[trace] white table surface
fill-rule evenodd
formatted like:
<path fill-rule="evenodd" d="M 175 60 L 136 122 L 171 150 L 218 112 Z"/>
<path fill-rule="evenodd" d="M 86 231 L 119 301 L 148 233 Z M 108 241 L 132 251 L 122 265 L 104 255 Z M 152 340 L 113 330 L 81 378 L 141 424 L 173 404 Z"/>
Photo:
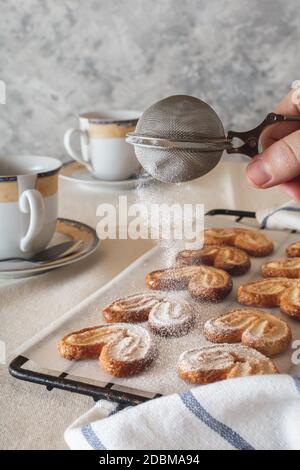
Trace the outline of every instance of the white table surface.
<path fill-rule="evenodd" d="M 149 240 L 105 240 L 92 256 L 76 264 L 28 279 L 9 281 L 0 281 L 0 339 L 6 343 L 7 355 L 11 355 L 16 348 L 106 283 L 130 263 L 154 245 Z M 90 398 L 58 390 L 48 391 L 42 386 L 19 381 L 9 376 L 6 365 L 0 365 L 0 449 L 66 449 L 62 434 L 69 423 L 92 406 L 93 402 Z M 252 210 L 269 207 L 287 201 L 287 197 L 278 189 L 262 190 L 251 189 L 244 176 L 245 163 L 225 162 L 219 164 L 217 168 L 204 178 L 185 184 L 184 191 L 190 202 L 201 202 L 205 204 L 205 211 L 215 208 L 221 208 Z M 76 219 L 96 227 L 96 208 L 99 203 L 106 202 L 116 203 L 120 193 L 114 191 L 87 189 L 70 182 L 60 181 L 59 215 L 63 217 Z M 127 195 L 130 201 L 136 201 L 135 190 L 121 192 Z M 176 185 L 167 191 L 173 191 L 176 200 Z"/>

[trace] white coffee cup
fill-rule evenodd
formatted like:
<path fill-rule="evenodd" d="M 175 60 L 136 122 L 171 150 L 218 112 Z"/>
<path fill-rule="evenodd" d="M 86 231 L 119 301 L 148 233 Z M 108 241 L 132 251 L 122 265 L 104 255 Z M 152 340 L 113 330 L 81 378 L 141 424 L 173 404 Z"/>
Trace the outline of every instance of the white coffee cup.
<path fill-rule="evenodd" d="M 61 167 L 61 162 L 54 158 L 38 156 L 9 156 L 0 158 L 0 258 L 13 257 L 21 257 L 28 258 L 42 250 L 48 245 L 55 231 L 57 211 L 58 174 Z"/>
<path fill-rule="evenodd" d="M 79 115 L 79 128 L 73 128 L 66 131 L 64 138 L 64 143 L 66 150 L 71 157 L 82 164 L 92 173 L 95 178 L 106 180 L 124 180 L 129 178 L 139 171 L 140 165 L 136 157 L 133 146 L 125 142 L 126 134 L 135 130 L 136 124 L 141 113 L 136 111 L 108 111 L 106 112 L 90 112 Z M 76 134 L 80 136 L 81 148 L 81 156 L 74 150 L 71 144 L 71 139 Z"/>

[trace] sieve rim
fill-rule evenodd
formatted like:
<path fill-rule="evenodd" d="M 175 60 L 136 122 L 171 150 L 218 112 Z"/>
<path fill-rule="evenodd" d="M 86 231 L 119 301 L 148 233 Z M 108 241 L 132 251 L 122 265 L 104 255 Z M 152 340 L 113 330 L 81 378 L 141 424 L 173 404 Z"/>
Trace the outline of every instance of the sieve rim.
<path fill-rule="evenodd" d="M 126 134 L 126 142 L 135 146 L 142 147 L 170 150 L 168 149 L 182 149 L 200 151 L 212 152 L 220 150 L 221 151 L 232 148 L 232 140 L 228 138 L 224 137 L 219 138 L 217 137 L 206 137 L 202 139 L 200 138 L 193 142 L 167 138 L 157 138 L 157 137 L 133 132 Z"/>

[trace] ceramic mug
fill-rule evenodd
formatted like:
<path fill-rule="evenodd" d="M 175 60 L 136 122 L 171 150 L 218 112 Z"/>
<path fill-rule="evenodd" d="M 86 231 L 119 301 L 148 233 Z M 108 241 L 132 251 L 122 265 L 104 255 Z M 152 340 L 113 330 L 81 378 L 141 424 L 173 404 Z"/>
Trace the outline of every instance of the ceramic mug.
<path fill-rule="evenodd" d="M 38 156 L 11 156 L 9 157 L 0 157 L 0 258 L 13 257 L 20 257 L 29 258 L 45 248 L 51 240 L 55 230 L 57 215 L 58 174 L 61 167 L 61 162 L 54 158 Z"/>
<path fill-rule="evenodd" d="M 82 164 L 92 173 L 95 178 L 114 181 L 128 179 L 139 171 L 140 165 L 136 157 L 133 146 L 125 142 L 126 133 L 134 131 L 138 120 L 141 113 L 134 111 L 108 111 L 106 112 L 90 112 L 79 115 L 79 128 L 73 128 L 66 131 L 64 138 L 64 143 L 66 150 L 71 157 Z M 81 155 L 74 150 L 71 144 L 71 140 L 76 134 L 80 136 L 81 150 Z"/>

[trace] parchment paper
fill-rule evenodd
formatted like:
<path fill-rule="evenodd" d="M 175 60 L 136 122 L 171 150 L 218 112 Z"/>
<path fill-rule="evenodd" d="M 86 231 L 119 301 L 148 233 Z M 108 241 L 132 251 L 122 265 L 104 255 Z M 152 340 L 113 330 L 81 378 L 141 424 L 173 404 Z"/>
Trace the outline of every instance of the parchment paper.
<path fill-rule="evenodd" d="M 72 331 L 86 327 L 105 323 L 100 309 L 118 297 L 146 290 L 144 280 L 147 272 L 176 264 L 166 256 L 166 250 L 159 246 L 155 247 L 132 264 L 109 283 L 97 291 L 18 350 L 18 354 L 21 354 L 33 361 L 39 367 L 54 371 L 56 375 L 61 372 L 66 372 L 71 375 L 95 383 L 100 386 L 109 383 L 115 384 L 114 388 L 125 390 L 131 389 L 132 393 L 151 396 L 157 393 L 168 394 L 189 389 L 191 385 L 187 384 L 178 378 L 176 371 L 177 361 L 181 353 L 187 349 L 203 345 L 207 343 L 202 334 L 202 325 L 207 319 L 239 306 L 235 299 L 236 290 L 239 285 L 261 277 L 260 268 L 262 262 L 284 256 L 284 249 L 290 243 L 299 240 L 300 235 L 282 231 L 266 231 L 267 235 L 274 241 L 275 251 L 271 256 L 263 258 L 251 258 L 251 270 L 245 275 L 233 278 L 234 287 L 231 293 L 225 300 L 217 304 L 193 302 L 188 293 L 180 291 L 174 294 L 192 303 L 197 319 L 194 329 L 188 335 L 178 338 L 161 338 L 151 333 L 158 346 L 159 353 L 157 358 L 150 368 L 138 375 L 124 379 L 115 378 L 104 372 L 99 366 L 97 360 L 69 361 L 62 358 L 58 355 L 56 347 L 57 343 L 62 336 Z M 293 365 L 291 361 L 293 350 L 291 346 L 287 351 L 273 358 L 280 372 L 285 373 L 300 374 L 300 366 Z M 228 218 L 217 216 L 211 217 L 207 216 L 205 226 L 231 227 L 245 225 L 241 223 L 237 224 Z M 278 308 L 268 310 L 288 323 L 292 329 L 293 335 L 293 340 L 300 339 L 300 322 L 290 319 L 280 312 Z M 178 244 L 178 250 L 182 249 L 182 245 Z M 147 329 L 147 322 L 143 324 Z M 249 224 L 253 226 L 253 220 Z"/>

